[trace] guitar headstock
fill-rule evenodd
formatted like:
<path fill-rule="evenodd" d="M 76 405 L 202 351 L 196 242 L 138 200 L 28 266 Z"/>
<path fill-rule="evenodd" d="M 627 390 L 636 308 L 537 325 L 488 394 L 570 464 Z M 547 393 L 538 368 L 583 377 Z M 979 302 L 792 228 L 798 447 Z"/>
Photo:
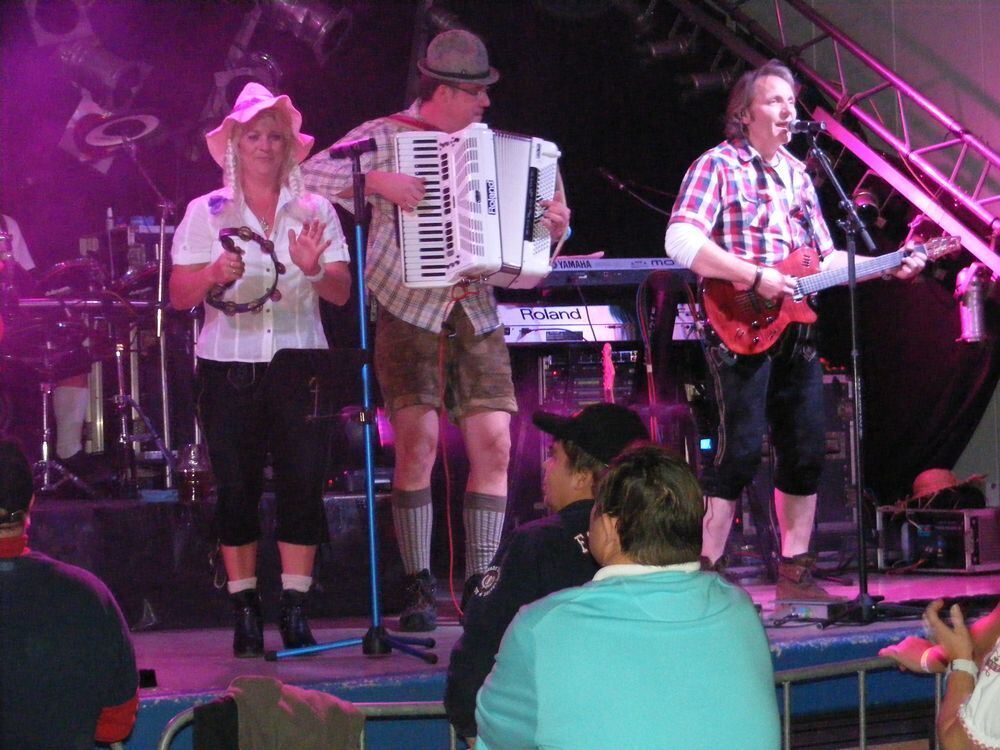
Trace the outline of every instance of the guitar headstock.
<path fill-rule="evenodd" d="M 962 247 L 960 239 L 957 237 L 949 235 L 931 239 L 921 245 L 919 245 L 913 250 L 921 252 L 931 261 L 936 261 L 941 258 L 954 254 L 960 251 Z"/>

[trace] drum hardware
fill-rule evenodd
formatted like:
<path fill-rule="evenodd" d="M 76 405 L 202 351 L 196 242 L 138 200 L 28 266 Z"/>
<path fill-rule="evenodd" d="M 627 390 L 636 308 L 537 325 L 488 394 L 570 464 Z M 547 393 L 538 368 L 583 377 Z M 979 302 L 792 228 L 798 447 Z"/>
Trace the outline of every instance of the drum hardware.
<path fill-rule="evenodd" d="M 36 372 L 40 378 L 40 390 L 42 397 L 42 430 L 41 459 L 32 466 L 37 493 L 50 493 L 70 483 L 88 497 L 93 497 L 94 489 L 61 462 L 55 454 L 54 437 L 51 420 L 53 396 L 59 365 L 81 349 L 96 348 L 99 342 L 96 332 L 81 323 L 70 321 L 58 321 L 54 323 L 33 323 L 21 328 L 10 331 L 4 343 L 4 358 L 16 361 Z"/>
<path fill-rule="evenodd" d="M 126 299 L 113 291 L 85 296 L 60 296 L 40 298 L 24 298 L 18 301 L 20 308 L 32 311 L 74 313 L 102 316 L 107 320 L 115 340 L 114 348 L 107 342 L 107 356 L 114 355 L 117 381 L 117 394 L 111 398 L 118 417 L 120 429 L 116 449 L 115 496 L 133 498 L 138 495 L 135 446 L 144 441 L 153 441 L 166 463 L 166 472 L 173 475 L 174 457 L 140 405 L 138 395 L 138 357 L 132 351 L 131 377 L 126 377 L 125 354 L 130 348 L 128 343 L 137 320 L 147 313 L 160 310 L 160 304 L 151 301 Z M 82 324 L 68 321 L 60 321 L 54 326 L 68 330 L 82 330 L 81 340 L 93 335 L 93 331 Z M 64 336 L 63 340 L 55 342 L 46 356 L 55 357 L 72 348 L 73 343 Z M 52 324 L 42 323 L 17 332 L 16 337 L 27 339 L 39 337 L 37 332 Z M 133 433 L 134 420 L 141 420 L 146 428 L 144 433 Z M 26 356 L 22 353 L 15 358 L 23 360 Z M 103 425 L 103 410 L 100 421 Z M 8 348 L 15 349 L 15 343 Z"/>
<path fill-rule="evenodd" d="M 145 440 L 152 440 L 165 461 L 168 476 L 172 476 L 176 468 L 176 460 L 172 452 L 157 432 L 149 418 L 132 393 L 126 392 L 125 357 L 127 343 L 119 340 L 115 344 L 114 356 L 118 388 L 117 393 L 112 399 L 118 414 L 119 423 L 117 475 L 115 484 L 119 497 L 134 498 L 138 497 L 138 481 L 136 461 L 136 453 L 133 443 Z M 141 420 L 145 428 L 146 433 L 134 433 L 133 428 L 135 415 Z M 134 384 L 134 378 L 128 380 Z"/>
<path fill-rule="evenodd" d="M 124 298 L 127 298 L 134 294 L 143 293 L 155 289 L 158 273 L 158 264 L 150 262 L 128 271 L 108 285 L 107 289 Z"/>
<path fill-rule="evenodd" d="M 152 115 L 132 114 L 120 114 L 107 118 L 82 135 L 88 146 L 110 150 L 121 147 L 157 198 L 159 210 L 159 242 L 157 246 L 156 315 L 156 335 L 159 341 L 160 357 L 160 373 L 163 426 L 163 444 L 169 447 L 172 442 L 170 423 L 170 402 L 166 364 L 167 350 L 164 332 L 164 308 L 167 302 L 166 285 L 166 222 L 175 213 L 175 204 L 167 199 L 138 159 L 136 142 L 154 132 L 160 124 L 159 119 Z M 168 462 L 174 460 L 170 449 L 163 451 L 165 457 L 169 457 L 164 479 L 165 488 L 173 487 L 174 477 Z M 111 251 L 109 240 L 109 256 Z"/>
<path fill-rule="evenodd" d="M 61 295 L 66 293 L 75 294 L 85 294 L 98 291 L 104 288 L 104 272 L 100 265 L 95 259 L 87 257 L 57 263 L 38 277 L 35 286 L 39 294 L 48 297 Z"/>

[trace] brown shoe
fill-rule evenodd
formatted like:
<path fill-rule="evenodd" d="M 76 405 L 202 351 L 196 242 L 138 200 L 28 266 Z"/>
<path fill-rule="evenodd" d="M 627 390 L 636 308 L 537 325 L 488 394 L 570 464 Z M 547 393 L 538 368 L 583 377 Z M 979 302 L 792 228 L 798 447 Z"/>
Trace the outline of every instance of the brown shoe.
<path fill-rule="evenodd" d="M 812 570 L 815 564 L 815 558 L 808 554 L 801 554 L 790 559 L 786 558 L 780 558 L 778 566 L 778 580 L 775 601 L 814 602 L 821 603 L 842 602 L 847 600 L 843 597 L 831 595 L 818 585 L 812 575 Z"/>

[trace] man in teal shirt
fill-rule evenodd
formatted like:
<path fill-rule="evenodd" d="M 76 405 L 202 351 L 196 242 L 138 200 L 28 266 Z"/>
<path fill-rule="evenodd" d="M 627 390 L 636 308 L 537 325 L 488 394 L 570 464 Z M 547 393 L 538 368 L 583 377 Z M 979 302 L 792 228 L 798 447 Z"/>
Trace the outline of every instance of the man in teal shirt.
<path fill-rule="evenodd" d="M 743 750 L 771 750 L 779 746 L 779 725 L 770 653 L 762 625 L 748 596 L 713 573 L 700 571 L 701 532 L 704 509 L 702 491 L 687 465 L 658 446 L 647 444 L 627 450 L 613 462 L 600 487 L 591 518 L 589 537 L 590 550 L 602 567 L 591 582 L 552 595 L 522 609 L 505 634 L 494 668 L 478 695 L 476 717 L 479 733 L 476 750 L 512 750 L 526 748 L 604 749 L 614 747 L 655 750 L 739 747 Z"/>

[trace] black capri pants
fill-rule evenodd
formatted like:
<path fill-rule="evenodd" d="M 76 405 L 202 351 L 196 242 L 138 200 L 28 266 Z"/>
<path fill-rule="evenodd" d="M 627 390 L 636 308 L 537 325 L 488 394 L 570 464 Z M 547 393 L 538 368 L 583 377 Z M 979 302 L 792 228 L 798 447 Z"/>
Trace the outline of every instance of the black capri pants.
<path fill-rule="evenodd" d="M 220 542 L 227 546 L 243 546 L 260 538 L 259 507 L 263 486 L 263 473 L 268 450 L 272 452 L 276 501 L 276 540 L 301 545 L 318 545 L 329 540 L 323 501 L 330 426 L 329 411 L 330 397 L 320 375 L 327 351 L 286 349 L 278 352 L 270 363 L 222 362 L 199 358 L 197 366 L 197 412 L 206 439 L 217 489 L 216 525 Z M 328 418 L 309 419 L 314 413 Z"/>

